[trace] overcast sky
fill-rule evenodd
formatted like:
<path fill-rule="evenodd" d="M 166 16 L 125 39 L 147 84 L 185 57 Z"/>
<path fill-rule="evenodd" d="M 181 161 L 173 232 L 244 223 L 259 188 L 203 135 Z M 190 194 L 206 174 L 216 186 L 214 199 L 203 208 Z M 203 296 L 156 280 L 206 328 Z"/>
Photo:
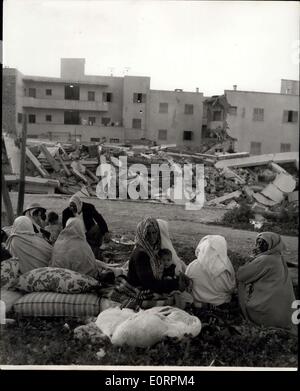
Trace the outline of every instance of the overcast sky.
<path fill-rule="evenodd" d="M 150 76 L 152 89 L 172 90 L 176 88 L 194 92 L 197 86 L 206 96 L 220 93 L 236 84 L 240 90 L 250 90 L 280 92 L 280 79 L 299 79 L 299 54 L 299 2 L 189 1 L 165 1 L 137 0 L 133 1 L 53 0 L 4 0 L 3 9 L 4 14 L 3 37 L 3 61 L 5 66 L 15 67 L 25 74 L 58 77 L 60 73 L 60 58 L 65 57 L 86 58 L 86 74 L 109 75 L 112 67 L 114 76 L 124 76 L 125 68 L 129 68 L 128 74 Z"/>

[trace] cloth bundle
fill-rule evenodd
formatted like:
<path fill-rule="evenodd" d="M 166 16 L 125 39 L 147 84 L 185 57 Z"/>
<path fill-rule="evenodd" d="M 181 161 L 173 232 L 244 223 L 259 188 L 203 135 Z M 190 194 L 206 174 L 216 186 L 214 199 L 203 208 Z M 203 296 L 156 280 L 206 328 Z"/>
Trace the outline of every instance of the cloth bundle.
<path fill-rule="evenodd" d="M 103 333 L 110 338 L 112 344 L 119 346 L 126 345 L 134 347 L 149 347 L 159 342 L 165 337 L 171 337 L 180 340 L 187 334 L 193 337 L 197 336 L 201 330 L 201 322 L 198 317 L 192 316 L 178 308 L 167 306 L 162 307 L 156 307 L 146 310 L 141 310 L 137 313 L 130 309 L 110 308 L 100 313 L 95 323 Z"/>

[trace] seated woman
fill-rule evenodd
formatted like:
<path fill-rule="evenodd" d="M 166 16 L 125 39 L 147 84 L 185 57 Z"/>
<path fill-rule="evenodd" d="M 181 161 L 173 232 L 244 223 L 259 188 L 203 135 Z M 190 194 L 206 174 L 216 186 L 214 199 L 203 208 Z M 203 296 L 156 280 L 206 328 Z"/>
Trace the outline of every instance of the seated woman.
<path fill-rule="evenodd" d="M 292 283 L 287 266 L 282 254 L 285 249 L 285 246 L 281 239 L 280 235 L 270 232 L 265 232 L 258 235 L 256 241 L 256 247 L 254 251 L 254 259 L 239 268 L 237 273 L 239 300 L 241 308 L 245 317 L 249 320 L 259 325 L 287 328 L 292 327 L 291 318 L 292 320 L 292 303 L 295 299 Z"/>
<path fill-rule="evenodd" d="M 158 256 L 158 253 L 161 248 L 161 240 L 158 222 L 152 218 L 147 218 L 138 224 L 135 241 L 135 246 L 130 257 L 127 276 L 121 276 L 116 279 L 116 284 L 110 292 L 103 292 L 103 296 L 113 301 L 121 303 L 123 307 L 132 308 L 147 308 L 158 305 L 174 305 L 175 301 L 174 291 L 183 291 L 189 287 L 190 281 L 182 272 L 177 277 L 170 279 L 163 277 L 164 268 L 164 264 Z"/>
<path fill-rule="evenodd" d="M 79 218 L 69 218 L 65 228 L 60 233 L 54 245 L 51 261 L 49 266 L 69 269 L 95 278 L 99 278 L 99 273 L 97 263 L 93 252 L 86 240 L 83 224 Z"/>
<path fill-rule="evenodd" d="M 138 224 L 135 241 L 135 247 L 131 255 L 128 268 L 127 281 L 132 285 L 136 287 L 140 287 L 144 289 L 148 289 L 156 293 L 169 293 L 175 290 L 184 290 L 185 286 L 179 287 L 179 283 L 183 282 L 184 276 L 182 273 L 179 278 L 170 279 L 162 278 L 164 269 L 164 264 L 159 260 L 158 253 L 161 248 L 161 239 L 158 221 L 152 218 L 147 218 Z"/>
<path fill-rule="evenodd" d="M 225 238 L 219 235 L 207 235 L 201 239 L 196 249 L 195 254 L 197 258 L 187 266 L 186 274 L 193 282 L 191 293 L 194 299 L 194 306 L 200 308 L 203 303 L 210 304 L 218 306 L 224 303 L 230 302 L 232 294 L 236 286 L 235 273 L 232 264 L 227 255 L 227 246 Z"/>
<path fill-rule="evenodd" d="M 12 228 L 11 233 L 6 242 L 6 248 L 12 256 L 19 259 L 20 267 L 20 271 L 22 274 L 34 269 L 48 266 L 51 258 L 53 247 L 45 240 L 34 232 L 32 221 L 26 216 L 20 216 L 15 219 Z"/>

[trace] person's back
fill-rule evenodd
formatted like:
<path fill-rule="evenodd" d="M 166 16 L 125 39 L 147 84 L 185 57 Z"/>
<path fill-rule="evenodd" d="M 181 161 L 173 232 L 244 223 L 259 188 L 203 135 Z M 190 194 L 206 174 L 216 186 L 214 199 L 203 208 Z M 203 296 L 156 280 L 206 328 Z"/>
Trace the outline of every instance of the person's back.
<path fill-rule="evenodd" d="M 284 264 L 281 253 L 269 255 L 261 255 L 247 265 L 240 267 L 237 274 L 238 280 L 247 284 L 247 293 L 245 299 L 245 306 L 248 317 L 257 324 L 262 324 L 266 326 L 281 327 L 289 327 L 291 323 L 291 319 L 292 313 L 291 304 L 295 299 L 292 283 L 287 267 Z M 254 269 L 257 274 L 252 274 Z"/>
<path fill-rule="evenodd" d="M 227 247 L 225 238 L 219 235 L 207 235 L 200 241 L 195 251 L 197 258 L 187 266 L 186 273 L 188 277 L 190 277 L 193 282 L 192 289 L 192 295 L 194 299 L 194 305 L 200 307 L 204 303 L 215 305 L 220 305 L 230 301 L 231 300 L 231 296 L 236 285 L 234 270 L 232 265 L 227 255 Z"/>
<path fill-rule="evenodd" d="M 53 248 L 46 240 L 35 234 L 31 220 L 25 216 L 20 216 L 15 219 L 12 228 L 11 233 L 6 242 L 6 246 L 11 255 L 19 259 L 21 274 L 25 273 L 33 269 L 48 266 L 50 261 Z"/>
<path fill-rule="evenodd" d="M 77 218 L 73 218 L 68 220 L 66 228 L 60 233 L 54 245 L 51 261 L 51 266 L 54 267 L 66 268 L 71 270 L 97 278 L 98 276 L 98 270 L 93 252 L 86 241 L 81 221 Z"/>

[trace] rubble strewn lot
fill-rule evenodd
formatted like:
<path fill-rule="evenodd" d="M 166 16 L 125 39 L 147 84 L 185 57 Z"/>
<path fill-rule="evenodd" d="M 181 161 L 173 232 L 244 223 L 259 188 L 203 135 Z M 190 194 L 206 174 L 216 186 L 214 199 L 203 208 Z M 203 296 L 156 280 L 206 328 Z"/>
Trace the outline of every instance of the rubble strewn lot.
<path fill-rule="evenodd" d="M 194 164 L 191 174 L 191 185 L 187 197 L 192 203 L 196 201 L 197 189 L 195 164 L 204 164 L 204 178 L 205 206 L 233 210 L 246 204 L 249 210 L 247 221 L 236 219 L 236 228 L 255 229 L 259 230 L 265 226 L 271 228 L 277 221 L 289 223 L 284 227 L 284 233 L 298 234 L 298 172 L 299 164 L 298 153 L 293 152 L 251 156 L 247 152 L 233 153 L 222 153 L 214 152 L 219 144 L 216 140 L 202 145 L 198 153 L 175 145 L 155 146 L 145 140 L 144 145 L 126 144 L 122 145 L 106 144 L 80 144 L 45 142 L 34 140 L 28 140 L 26 152 L 26 192 L 34 194 L 51 193 L 71 195 L 81 190 L 82 196 L 104 198 L 118 198 L 122 191 L 122 198 L 130 198 L 124 186 L 131 185 L 144 189 L 145 201 L 152 202 L 184 204 L 185 200 L 177 200 L 174 196 L 175 177 L 185 164 Z M 156 178 L 151 178 L 151 164 L 163 165 L 174 172 L 169 183 L 160 182 L 156 193 L 150 193 L 150 186 Z M 6 180 L 9 190 L 18 190 L 18 174 L 7 171 Z M 116 178 L 116 193 L 111 193 L 108 187 L 99 186 L 102 178 L 108 178 L 113 182 Z M 148 170 L 148 175 L 130 168 L 134 164 L 143 164 Z M 123 175 L 121 158 L 127 159 L 128 170 Z M 114 171 L 108 174 L 106 166 L 110 164 Z M 11 149 L 11 143 L 5 140 L 5 145 Z M 222 223 L 232 225 L 229 218 Z"/>

